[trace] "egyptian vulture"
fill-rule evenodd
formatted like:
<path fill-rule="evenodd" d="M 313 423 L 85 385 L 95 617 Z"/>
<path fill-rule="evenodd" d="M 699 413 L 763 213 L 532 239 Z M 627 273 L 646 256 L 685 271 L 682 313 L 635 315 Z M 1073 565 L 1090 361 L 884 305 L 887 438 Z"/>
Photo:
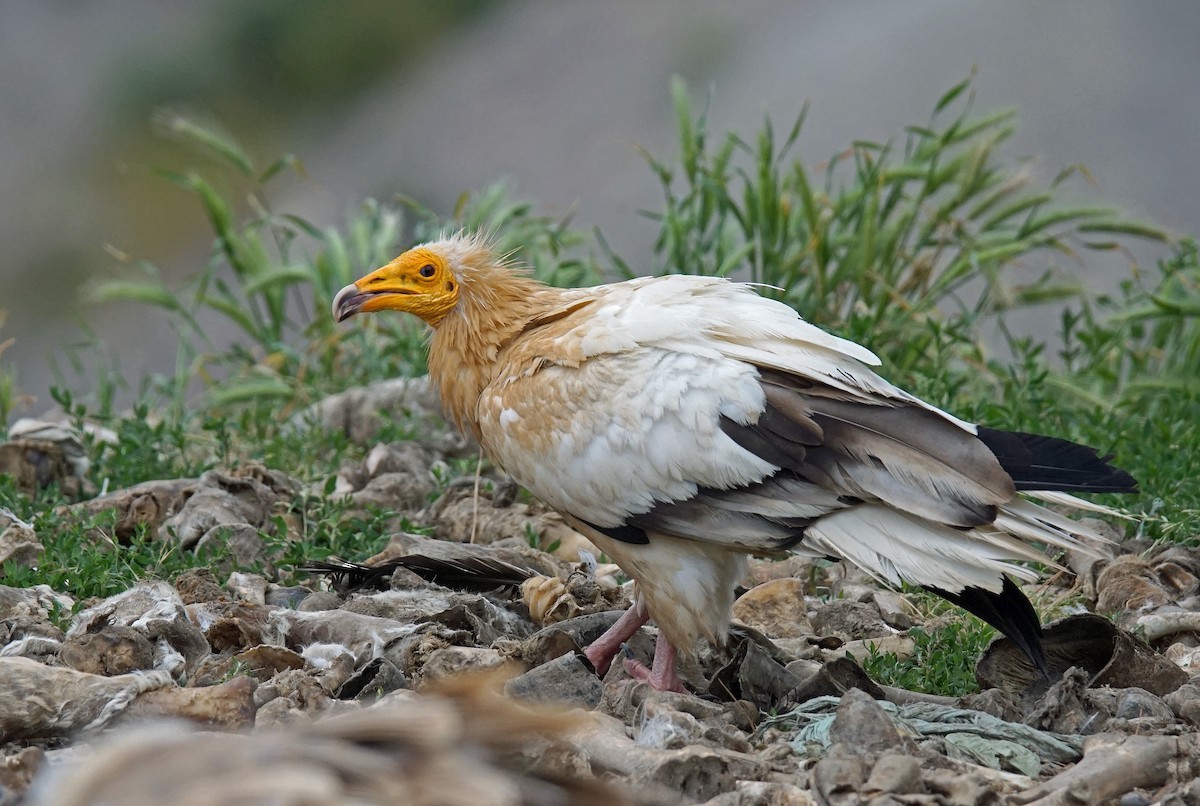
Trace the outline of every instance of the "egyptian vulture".
<path fill-rule="evenodd" d="M 339 322 L 364 311 L 398 310 L 417 315 L 432 328 L 428 367 L 450 419 L 475 438 L 494 462 L 591 540 L 637 582 L 638 602 L 584 652 L 603 674 L 624 641 L 651 618 L 660 628 L 652 667 L 626 661 L 630 673 L 660 689 L 680 689 L 676 651 L 692 652 L 700 639 L 722 642 L 729 626 L 734 589 L 746 569 L 746 555 L 791 552 L 845 559 L 883 582 L 923 586 L 996 626 L 1044 669 L 1038 615 L 1013 581 L 1038 578 L 1024 561 L 1050 562 L 1042 547 L 1071 550 L 1099 540 L 1087 528 L 1028 499 L 1097 510 L 1071 493 L 1134 491 L 1136 482 L 1090 448 L 1053 437 L 996 430 L 965 422 L 896 387 L 870 369 L 881 362 L 870 350 L 807 323 L 788 305 L 760 296 L 752 286 L 720 278 L 678 275 L 641 278 L 589 288 L 561 289 L 542 284 L 498 257 L 485 238 L 461 233 L 413 248 L 336 294 L 332 312 Z"/>

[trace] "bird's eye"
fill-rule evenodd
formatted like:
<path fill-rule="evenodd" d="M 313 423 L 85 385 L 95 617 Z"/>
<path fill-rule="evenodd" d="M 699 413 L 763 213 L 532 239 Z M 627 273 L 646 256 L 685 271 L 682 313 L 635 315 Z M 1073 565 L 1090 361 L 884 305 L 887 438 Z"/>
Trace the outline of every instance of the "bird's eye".
<path fill-rule="evenodd" d="M 422 277 L 427 278 L 433 277 L 436 272 L 435 267 L 431 264 L 426 264 L 419 269 L 419 273 Z"/>

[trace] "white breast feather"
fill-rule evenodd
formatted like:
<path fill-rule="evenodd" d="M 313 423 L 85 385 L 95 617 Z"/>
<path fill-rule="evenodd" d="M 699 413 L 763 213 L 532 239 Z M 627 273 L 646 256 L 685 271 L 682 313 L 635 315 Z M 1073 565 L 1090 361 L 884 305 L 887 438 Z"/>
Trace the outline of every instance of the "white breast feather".
<path fill-rule="evenodd" d="M 753 368 L 736 361 L 704 362 L 694 356 L 647 348 L 603 357 L 576 368 L 549 367 L 530 379 L 517 381 L 496 392 L 497 405 L 482 408 L 481 429 L 486 447 L 508 473 L 550 505 L 602 527 L 618 526 L 630 515 L 648 511 L 657 502 L 693 497 L 698 486 L 730 487 L 753 483 L 779 469 L 738 446 L 719 427 L 721 412 L 744 422 L 753 422 L 764 407 L 764 397 Z M 522 384 L 569 387 L 571 416 L 548 435 L 548 451 L 532 451 L 500 423 L 510 395 L 523 394 Z"/>

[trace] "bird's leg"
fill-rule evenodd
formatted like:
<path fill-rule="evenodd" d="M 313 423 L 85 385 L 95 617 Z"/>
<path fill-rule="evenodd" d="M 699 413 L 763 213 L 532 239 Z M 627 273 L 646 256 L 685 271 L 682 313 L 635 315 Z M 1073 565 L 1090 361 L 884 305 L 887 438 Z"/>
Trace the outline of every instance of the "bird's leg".
<path fill-rule="evenodd" d="M 663 691 L 686 692 L 683 682 L 676 672 L 677 653 L 675 648 L 660 630 L 656 643 L 652 667 L 648 669 L 645 665 L 633 659 L 624 660 L 625 670 L 634 678 L 649 685 L 656 690 Z"/>
<path fill-rule="evenodd" d="M 648 612 L 636 601 L 611 627 L 584 650 L 584 654 L 600 676 L 606 675 L 613 659 L 624 643 L 638 631 L 649 619 Z"/>

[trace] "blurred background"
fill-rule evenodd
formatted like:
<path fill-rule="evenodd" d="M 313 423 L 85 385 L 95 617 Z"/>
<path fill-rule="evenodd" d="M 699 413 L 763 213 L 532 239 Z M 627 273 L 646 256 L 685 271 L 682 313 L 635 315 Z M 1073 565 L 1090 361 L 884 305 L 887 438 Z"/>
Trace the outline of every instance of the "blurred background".
<path fill-rule="evenodd" d="M 670 157 L 675 146 L 669 79 L 680 74 L 699 97 L 709 96 L 711 131 L 754 133 L 768 114 L 785 130 L 806 101 L 812 106 L 798 149 L 806 164 L 818 165 L 856 139 L 886 140 L 926 118 L 940 95 L 975 70 L 976 110 L 1015 105 L 1022 127 L 1006 149 L 1048 181 L 1068 164 L 1083 163 L 1093 181 L 1073 185 L 1080 197 L 1116 207 L 1179 234 L 1200 234 L 1200 157 L 1200 5 L 1191 0 L 1161 0 L 1153 6 L 1088 1 L 987 3 L 982 0 L 886 0 L 729 3 L 718 0 L 476 0 L 331 2 L 324 0 L 189 3 L 178 0 L 4 0 L 0 15 L 0 309 L 7 311 L 0 341 L 13 340 L 0 357 L 41 412 L 52 384 L 65 347 L 99 337 L 109 344 L 126 374 L 168 369 L 175 355 L 174 334 L 142 309 L 82 302 L 88 280 L 112 275 L 123 260 L 147 259 L 178 280 L 206 264 L 211 237 L 196 197 L 154 176 L 153 169 L 205 169 L 204 158 L 164 136 L 163 110 L 181 111 L 217 125 L 241 141 L 261 165 L 288 151 L 300 157 L 306 172 L 274 187 L 274 206 L 329 226 L 367 197 L 409 196 L 447 213 L 461 193 L 508 177 L 516 193 L 584 228 L 598 227 L 636 269 L 654 272 L 653 228 L 637 211 L 657 205 L 661 190 L 637 148 Z M 1096 290 L 1112 286 L 1130 271 L 1129 259 L 1066 264 Z M 1157 255 L 1152 244 L 1134 261 L 1150 270 Z M 1052 318 L 1022 326 L 1052 329 Z"/>

